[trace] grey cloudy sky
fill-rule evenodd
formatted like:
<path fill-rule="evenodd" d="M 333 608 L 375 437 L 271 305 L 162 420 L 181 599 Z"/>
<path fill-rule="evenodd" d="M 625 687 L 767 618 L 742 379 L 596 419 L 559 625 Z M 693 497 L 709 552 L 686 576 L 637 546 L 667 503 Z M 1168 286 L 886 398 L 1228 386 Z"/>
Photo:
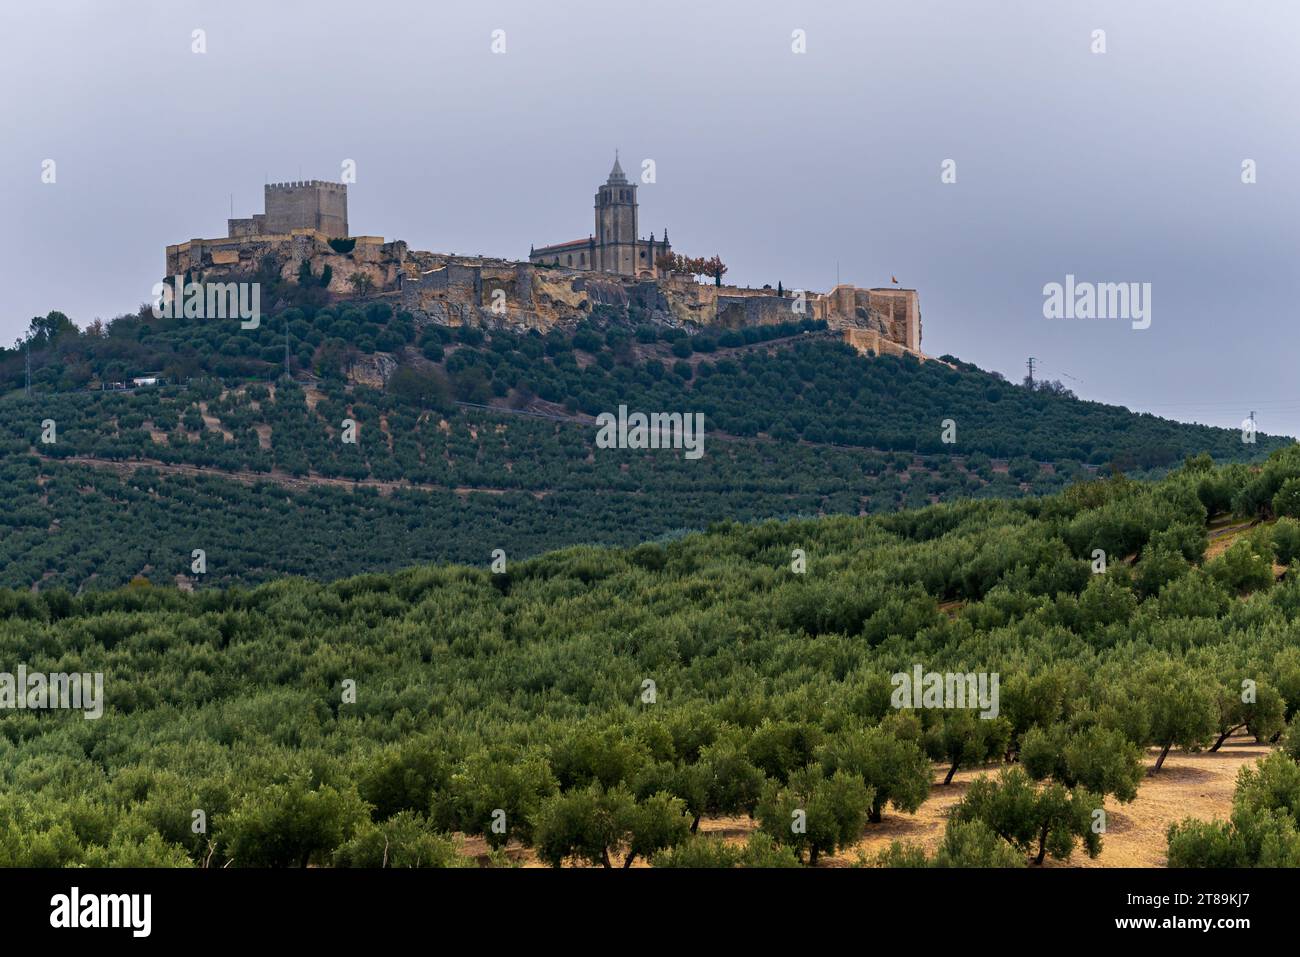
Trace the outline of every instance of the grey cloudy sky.
<path fill-rule="evenodd" d="M 618 146 L 630 175 L 653 157 L 658 181 L 640 188 L 642 232 L 667 227 L 679 252 L 724 256 L 732 282 L 824 290 L 836 280 L 886 286 L 892 275 L 920 292 L 927 352 L 952 354 L 1019 379 L 1028 355 L 1083 396 L 1189 420 L 1235 426 L 1253 409 L 1264 431 L 1300 434 L 1293 318 L 1300 276 L 1292 266 L 1300 230 L 1300 128 L 1293 108 L 1300 89 L 1300 6 L 1292 2 L 1060 2 L 1053 0 L 860 2 L 407 2 L 126 1 L 18 3 L 0 5 L 0 163 L 7 215 L 0 236 L 0 340 L 12 343 L 33 315 L 60 308 L 80 324 L 135 308 L 163 273 L 165 244 L 224 234 L 226 216 L 260 212 L 263 181 L 338 177 L 343 159 L 357 161 L 348 206 L 352 233 L 406 239 L 413 248 L 524 257 L 529 247 L 588 235 L 593 195 Z M 1135 332 L 1126 321 L 1045 320 L 1042 287 L 1070 273 L 1084 281 L 1152 283 L 1152 327 Z M 207 53 L 191 53 L 191 31 L 206 30 Z M 1258 183 L 1241 183 L 1241 162 L 1258 163 Z M 957 183 L 940 183 L 943 160 L 956 160 Z M 41 162 L 57 161 L 57 183 L 41 183 Z M 806 30 L 807 53 L 791 53 L 793 29 Z M 1094 29 L 1106 30 L 1106 54 L 1090 52 Z M 505 30 L 506 54 L 489 51 L 494 29 Z"/>

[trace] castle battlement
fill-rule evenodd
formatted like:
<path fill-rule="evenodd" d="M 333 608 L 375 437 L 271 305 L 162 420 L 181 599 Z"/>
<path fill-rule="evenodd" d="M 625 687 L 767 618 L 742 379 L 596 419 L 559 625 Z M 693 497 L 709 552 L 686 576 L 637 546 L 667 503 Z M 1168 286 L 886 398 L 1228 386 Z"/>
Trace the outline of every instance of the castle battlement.
<path fill-rule="evenodd" d="M 346 184 L 331 181 L 313 180 L 300 180 L 266 184 L 265 190 L 284 190 L 304 188 L 320 188 L 335 192 L 346 193 Z"/>

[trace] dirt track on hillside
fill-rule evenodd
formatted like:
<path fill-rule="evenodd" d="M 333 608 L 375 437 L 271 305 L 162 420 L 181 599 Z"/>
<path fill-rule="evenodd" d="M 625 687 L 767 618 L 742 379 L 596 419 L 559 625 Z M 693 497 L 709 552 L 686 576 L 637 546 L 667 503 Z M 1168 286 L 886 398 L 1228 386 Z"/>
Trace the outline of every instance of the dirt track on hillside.
<path fill-rule="evenodd" d="M 549 494 L 549 490 L 535 490 L 418 484 L 407 481 L 384 481 L 373 479 L 356 480 L 315 475 L 299 476 L 280 470 L 261 472 L 246 470 L 225 470 L 146 459 L 116 460 L 88 456 L 54 457 L 41 456 L 42 460 L 48 462 L 84 465 L 114 471 L 123 476 L 128 476 L 139 469 L 148 468 L 167 474 L 200 477 L 218 478 L 250 485 L 269 482 L 297 491 L 304 491 L 316 487 L 334 487 L 350 489 L 374 488 L 386 496 L 403 489 L 412 490 L 450 492 L 464 496 L 474 493 L 502 495 L 512 492 L 524 492 L 540 500 Z"/>

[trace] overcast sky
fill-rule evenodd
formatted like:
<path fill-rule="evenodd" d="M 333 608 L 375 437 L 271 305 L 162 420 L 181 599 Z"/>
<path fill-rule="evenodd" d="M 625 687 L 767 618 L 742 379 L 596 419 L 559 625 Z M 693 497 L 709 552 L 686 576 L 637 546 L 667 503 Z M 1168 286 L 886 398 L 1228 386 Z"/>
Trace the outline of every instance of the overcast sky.
<path fill-rule="evenodd" d="M 357 162 L 348 202 L 351 233 L 406 239 L 412 248 L 523 258 L 536 245 L 584 237 L 592 230 L 592 198 L 618 147 L 630 177 L 653 158 L 658 182 L 639 188 L 641 232 L 668 230 L 677 251 L 722 256 L 735 283 L 826 290 L 837 278 L 867 287 L 899 281 L 920 291 L 926 352 L 954 355 L 1019 380 L 1028 356 L 1081 395 L 1186 420 L 1235 426 L 1253 409 L 1263 431 L 1300 434 L 1300 387 L 1294 341 L 1300 223 L 1300 6 L 1291 0 L 888 2 L 450 2 L 206 0 L 0 4 L 0 166 L 7 214 L 0 235 L 0 340 L 11 344 L 34 315 L 60 308 L 81 325 L 135 308 L 163 273 L 165 244 L 224 235 L 227 216 L 260 213 L 265 180 L 338 179 L 344 159 Z M 1151 322 L 1045 319 L 1043 287 L 1070 274 L 1085 282 L 1151 282 Z M 45 159 L 56 161 L 56 183 L 40 181 Z M 792 31 L 806 32 L 806 54 L 792 52 Z M 1241 182 L 1245 159 L 1256 162 L 1257 183 Z M 206 31 L 206 53 L 191 52 L 195 29 Z M 506 53 L 491 52 L 493 30 L 504 30 Z M 955 161 L 956 183 L 940 182 L 946 159 Z M 1106 53 L 1093 53 L 1095 30 L 1105 30 Z"/>

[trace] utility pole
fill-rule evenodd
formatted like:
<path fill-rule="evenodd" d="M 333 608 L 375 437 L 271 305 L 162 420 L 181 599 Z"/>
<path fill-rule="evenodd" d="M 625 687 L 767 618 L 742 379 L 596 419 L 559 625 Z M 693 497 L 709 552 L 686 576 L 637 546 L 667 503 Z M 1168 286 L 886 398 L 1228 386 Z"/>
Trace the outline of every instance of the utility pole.
<path fill-rule="evenodd" d="M 285 324 L 284 358 L 285 378 L 290 379 L 290 356 L 289 333 L 289 322 L 286 315 Z"/>
<path fill-rule="evenodd" d="M 30 337 L 25 342 L 26 347 L 25 370 L 25 396 L 30 398 L 31 394 L 31 362 Z"/>
<path fill-rule="evenodd" d="M 1028 358 L 1027 363 L 1029 384 L 1032 389 L 1034 385 L 1034 370 L 1036 358 L 1032 356 Z"/>

